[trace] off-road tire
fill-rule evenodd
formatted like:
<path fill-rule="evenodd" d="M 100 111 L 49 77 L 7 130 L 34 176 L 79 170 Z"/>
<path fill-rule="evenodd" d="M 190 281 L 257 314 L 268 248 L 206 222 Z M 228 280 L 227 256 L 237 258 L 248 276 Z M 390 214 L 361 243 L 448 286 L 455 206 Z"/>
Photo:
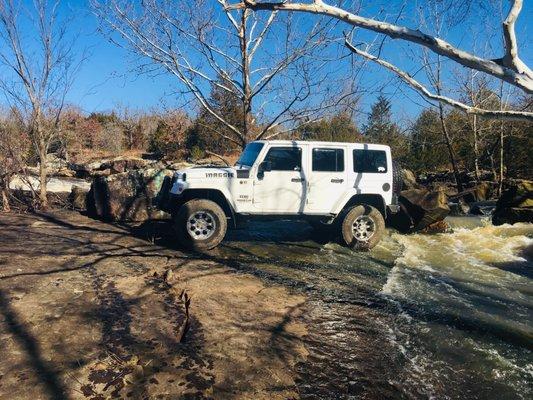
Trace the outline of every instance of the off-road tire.
<path fill-rule="evenodd" d="M 385 222 L 382 214 L 374 207 L 367 205 L 357 205 L 348 210 L 345 214 L 341 226 L 341 243 L 356 250 L 364 251 L 369 250 L 376 246 L 381 239 L 385 231 Z M 361 231 L 354 227 L 365 224 L 368 238 L 364 240 L 364 229 Z M 371 235 L 367 232 L 371 231 Z"/>
<path fill-rule="evenodd" d="M 227 227 L 227 218 L 222 208 L 216 203 L 212 201 L 203 199 L 194 199 L 183 204 L 173 218 L 173 226 L 180 244 L 189 249 L 200 251 L 213 249 L 220 244 L 226 235 Z M 211 222 L 212 229 L 203 231 L 208 233 L 210 237 L 202 238 L 194 238 L 195 234 L 191 229 L 190 221 L 196 215 L 202 215 L 202 218 Z M 203 233 L 198 230 L 200 235 Z"/>
<path fill-rule="evenodd" d="M 402 169 L 400 163 L 396 161 L 393 161 L 392 164 L 393 186 L 392 184 L 393 194 L 394 194 L 398 196 L 403 189 L 403 184 Z"/>

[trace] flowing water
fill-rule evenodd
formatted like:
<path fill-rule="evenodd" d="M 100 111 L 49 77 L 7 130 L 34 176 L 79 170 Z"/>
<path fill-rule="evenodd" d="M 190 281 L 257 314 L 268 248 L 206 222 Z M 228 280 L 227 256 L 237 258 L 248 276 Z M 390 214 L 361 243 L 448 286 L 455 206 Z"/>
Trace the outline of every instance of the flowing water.
<path fill-rule="evenodd" d="M 254 274 L 269 282 L 286 285 L 307 295 L 306 316 L 309 328 L 306 343 L 310 353 L 307 361 L 298 366 L 300 392 L 304 398 L 328 399 L 341 398 L 429 398 L 528 399 L 533 397 L 533 224 L 494 227 L 486 219 L 464 217 L 448 219 L 454 233 L 430 235 L 402 235 L 389 231 L 378 247 L 367 253 L 356 253 L 335 244 L 322 242 L 305 223 L 251 223 L 247 229 L 232 231 L 219 253 L 221 260 L 245 272 Z"/>

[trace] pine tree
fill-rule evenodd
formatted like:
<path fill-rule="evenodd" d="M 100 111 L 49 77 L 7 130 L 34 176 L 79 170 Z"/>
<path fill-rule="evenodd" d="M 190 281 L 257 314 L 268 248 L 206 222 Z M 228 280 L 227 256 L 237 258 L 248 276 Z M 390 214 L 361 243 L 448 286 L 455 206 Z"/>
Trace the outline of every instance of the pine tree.
<path fill-rule="evenodd" d="M 321 141 L 344 142 L 362 142 L 362 137 L 357 127 L 348 113 L 341 112 L 328 119 L 324 119 L 306 125 L 300 129 L 299 135 L 302 139 Z"/>
<path fill-rule="evenodd" d="M 432 109 L 422 110 L 411 129 L 409 154 L 407 158 L 407 166 L 412 169 L 418 172 L 432 170 L 436 170 L 447 166 L 449 161 L 446 148 L 442 140 L 442 136 L 438 112 Z"/>
<path fill-rule="evenodd" d="M 389 145 L 392 150 L 394 158 L 401 161 L 404 160 L 408 152 L 408 145 L 407 138 L 401 133 L 399 128 L 392 120 L 391 102 L 383 96 L 381 94 L 372 107 L 367 122 L 363 127 L 363 133 L 366 141 L 369 142 Z"/>
<path fill-rule="evenodd" d="M 245 146 L 247 141 L 237 135 L 223 123 L 205 109 L 202 109 L 190 131 L 187 146 L 190 150 L 194 147 L 204 150 L 209 150 L 220 154 L 224 154 L 236 150 Z M 237 128 L 240 132 L 244 132 L 245 124 L 245 114 L 242 99 L 227 91 L 217 85 L 213 84 L 208 102 L 213 110 L 228 123 Z M 230 84 L 220 77 L 219 82 L 225 85 Z M 248 128 L 251 124 L 254 130 L 253 122 L 248 121 Z"/>

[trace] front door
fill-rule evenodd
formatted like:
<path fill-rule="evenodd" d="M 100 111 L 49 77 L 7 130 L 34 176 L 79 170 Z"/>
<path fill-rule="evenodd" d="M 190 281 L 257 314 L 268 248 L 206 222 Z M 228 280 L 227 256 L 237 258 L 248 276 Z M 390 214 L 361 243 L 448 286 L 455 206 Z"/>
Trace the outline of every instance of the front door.
<path fill-rule="evenodd" d="M 309 175 L 309 186 L 307 198 L 306 212 L 313 213 L 321 213 L 326 214 L 332 212 L 333 208 L 344 194 L 347 186 L 347 180 L 345 162 L 345 150 L 342 148 L 328 147 L 316 147 L 311 150 L 311 163 Z"/>
<path fill-rule="evenodd" d="M 258 211 L 265 213 L 290 214 L 295 214 L 303 212 L 305 202 L 306 184 L 307 184 L 302 166 L 303 152 L 301 147 L 291 146 L 270 147 L 263 161 L 269 164 L 270 170 L 258 172 L 254 180 L 254 208 Z"/>

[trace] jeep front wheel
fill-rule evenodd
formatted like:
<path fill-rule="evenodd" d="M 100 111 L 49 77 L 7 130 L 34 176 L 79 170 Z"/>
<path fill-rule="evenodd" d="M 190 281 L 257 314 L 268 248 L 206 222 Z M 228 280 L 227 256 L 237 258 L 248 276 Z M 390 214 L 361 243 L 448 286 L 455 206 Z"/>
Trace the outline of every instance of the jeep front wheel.
<path fill-rule="evenodd" d="M 343 244 L 357 250 L 370 250 L 378 244 L 384 234 L 385 228 L 385 222 L 381 213 L 374 207 L 367 205 L 359 205 L 352 208 L 345 214 L 341 227 L 341 236 Z"/>
<path fill-rule="evenodd" d="M 225 214 L 221 207 L 213 201 L 201 199 L 193 199 L 182 205 L 174 217 L 174 228 L 182 245 L 193 250 L 209 250 L 214 248 L 223 240 L 227 230 L 227 219 Z"/>

